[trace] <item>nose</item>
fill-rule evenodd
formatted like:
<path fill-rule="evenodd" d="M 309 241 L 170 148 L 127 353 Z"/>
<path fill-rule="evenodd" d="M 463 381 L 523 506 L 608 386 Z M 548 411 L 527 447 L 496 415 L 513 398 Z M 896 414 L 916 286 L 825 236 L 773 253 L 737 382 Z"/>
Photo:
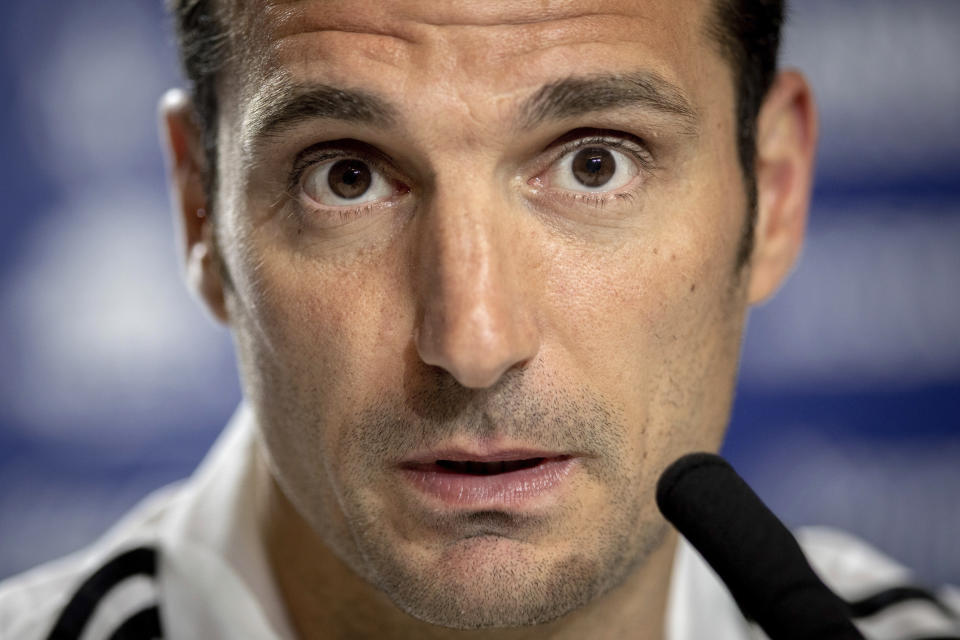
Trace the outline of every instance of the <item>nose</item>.
<path fill-rule="evenodd" d="M 481 202 L 475 193 L 443 193 L 439 188 L 421 221 L 419 256 L 419 301 L 422 318 L 415 335 L 417 352 L 424 363 L 444 369 L 466 388 L 491 388 L 508 370 L 523 366 L 536 355 L 540 340 L 530 295 L 531 287 L 523 272 L 524 253 L 510 224 L 512 214 L 491 201 Z"/>

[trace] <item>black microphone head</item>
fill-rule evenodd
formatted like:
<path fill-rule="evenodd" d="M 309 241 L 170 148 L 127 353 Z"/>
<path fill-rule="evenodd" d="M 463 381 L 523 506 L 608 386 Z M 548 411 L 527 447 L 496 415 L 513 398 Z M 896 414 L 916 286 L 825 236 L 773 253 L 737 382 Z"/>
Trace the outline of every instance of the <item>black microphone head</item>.
<path fill-rule="evenodd" d="M 696 453 L 684 456 L 667 468 L 658 482 L 656 500 L 661 512 L 700 553 L 725 583 L 744 614 L 759 624 L 772 640 L 822 640 L 863 639 L 848 617 L 846 604 L 827 588 L 811 568 L 794 537 L 723 458 L 714 454 Z"/>

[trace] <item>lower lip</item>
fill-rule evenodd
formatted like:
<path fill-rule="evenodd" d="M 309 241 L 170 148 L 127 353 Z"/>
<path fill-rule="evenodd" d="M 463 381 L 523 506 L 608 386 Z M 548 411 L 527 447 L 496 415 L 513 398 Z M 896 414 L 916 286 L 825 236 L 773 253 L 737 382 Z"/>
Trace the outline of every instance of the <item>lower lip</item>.
<path fill-rule="evenodd" d="M 551 458 L 534 467 L 492 475 L 478 475 L 458 473 L 443 470 L 401 469 L 404 477 L 423 493 L 449 506 L 476 509 L 494 509 L 528 507 L 540 503 L 559 492 L 560 488 L 575 466 L 575 458 Z"/>

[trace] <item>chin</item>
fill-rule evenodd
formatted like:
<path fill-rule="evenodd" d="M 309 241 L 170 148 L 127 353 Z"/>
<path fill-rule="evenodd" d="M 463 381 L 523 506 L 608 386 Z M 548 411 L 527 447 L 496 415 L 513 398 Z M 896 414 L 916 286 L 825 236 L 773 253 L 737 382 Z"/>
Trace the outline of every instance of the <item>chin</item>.
<path fill-rule="evenodd" d="M 473 629 L 529 626 L 550 622 L 588 603 L 603 591 L 603 580 L 598 566 L 583 558 L 573 558 L 548 566 L 503 562 L 477 567 L 471 572 L 454 575 L 441 573 L 418 579 L 410 575 L 402 584 L 394 583 L 388 593 L 398 607 L 414 617 L 434 625 L 462 629 Z"/>
<path fill-rule="evenodd" d="M 553 553 L 535 546 L 496 536 L 479 536 L 459 541 L 425 557 L 419 554 L 416 562 L 383 552 L 387 547 L 378 547 L 378 552 L 366 554 L 371 582 L 388 596 L 398 608 L 415 618 L 434 625 L 459 629 L 474 629 L 520 627 L 548 623 L 584 606 L 624 581 L 631 572 L 646 559 L 652 549 L 650 545 L 627 540 L 620 536 L 590 553 Z M 587 550 L 587 546 L 571 544 L 570 548 Z"/>

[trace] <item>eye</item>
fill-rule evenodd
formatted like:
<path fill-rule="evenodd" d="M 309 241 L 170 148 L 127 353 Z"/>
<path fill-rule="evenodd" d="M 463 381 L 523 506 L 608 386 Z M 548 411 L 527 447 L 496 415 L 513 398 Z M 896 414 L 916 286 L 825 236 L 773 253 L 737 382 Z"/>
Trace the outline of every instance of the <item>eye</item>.
<path fill-rule="evenodd" d="M 581 146 L 564 154 L 548 172 L 548 179 L 551 186 L 569 191 L 590 192 L 604 192 L 615 191 L 629 184 L 639 172 L 638 162 L 628 155 L 609 146 L 591 144 L 587 146 Z"/>
<path fill-rule="evenodd" d="M 319 204 L 329 206 L 349 206 L 369 203 L 390 197 L 394 192 L 394 185 L 376 167 L 365 161 L 353 158 L 335 158 L 314 164 L 303 173 L 302 188 L 305 194 Z"/>

